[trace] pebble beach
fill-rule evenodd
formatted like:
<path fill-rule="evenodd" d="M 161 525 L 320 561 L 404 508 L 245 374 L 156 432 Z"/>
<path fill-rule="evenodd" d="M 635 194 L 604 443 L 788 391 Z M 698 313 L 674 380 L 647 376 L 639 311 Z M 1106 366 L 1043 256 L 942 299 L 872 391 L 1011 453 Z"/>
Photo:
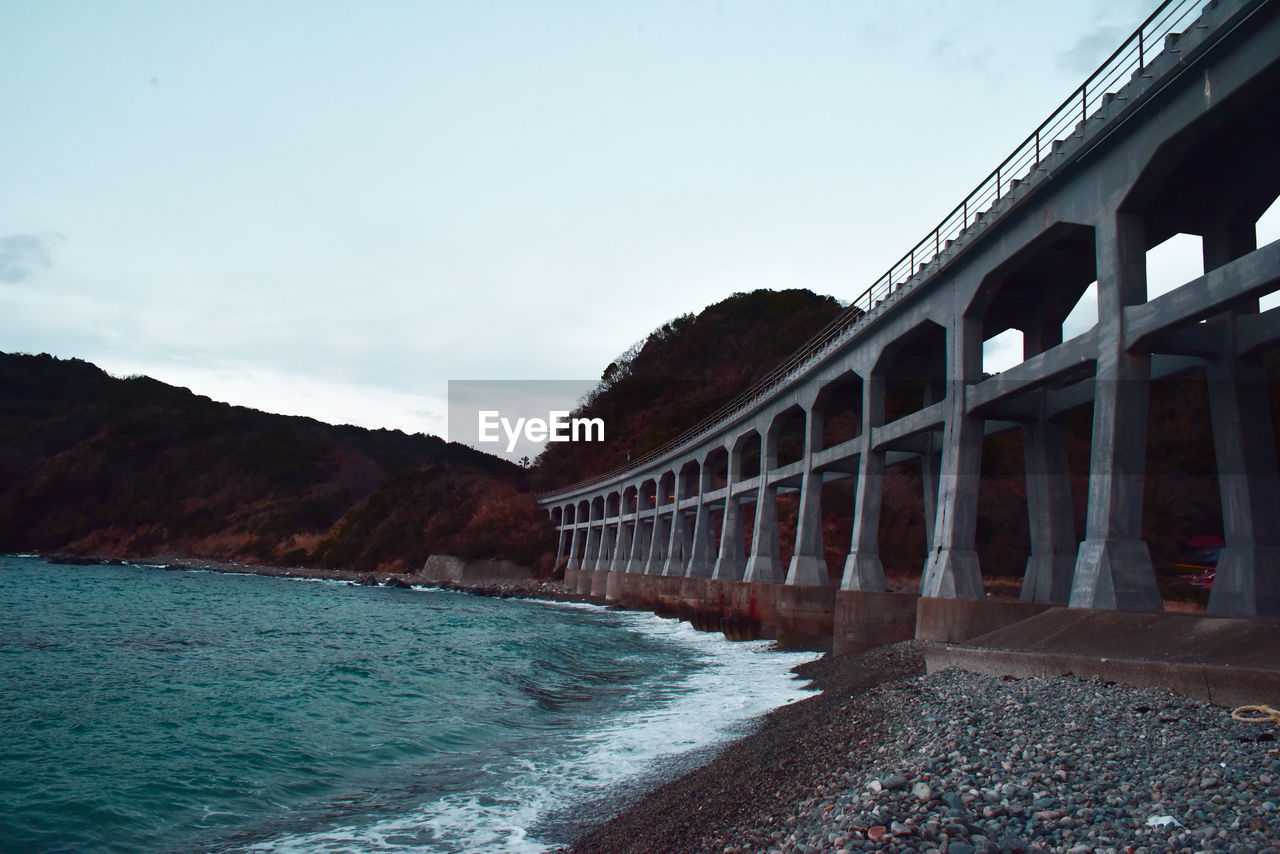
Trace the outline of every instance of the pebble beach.
<path fill-rule="evenodd" d="M 975 852 L 1247 852 L 1280 850 L 1280 743 L 1275 723 L 1237 723 L 1228 710 L 1163 692 L 1073 678 L 999 679 L 949 669 L 925 676 L 919 643 L 909 642 L 855 656 L 825 658 L 798 669 L 824 693 L 770 713 L 755 733 L 725 748 L 712 763 L 664 785 L 576 842 L 572 852 L 702 852 L 720 854 L 881 851 L 971 854 Z"/>

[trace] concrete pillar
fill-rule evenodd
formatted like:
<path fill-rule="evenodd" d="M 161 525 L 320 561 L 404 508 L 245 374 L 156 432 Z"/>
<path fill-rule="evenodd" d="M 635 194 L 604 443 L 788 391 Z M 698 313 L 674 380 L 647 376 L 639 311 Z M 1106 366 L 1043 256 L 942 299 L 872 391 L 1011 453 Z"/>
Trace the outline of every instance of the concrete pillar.
<path fill-rule="evenodd" d="M 649 547 L 644 570 L 644 574 L 661 575 L 665 564 L 670 524 L 670 517 L 664 516 L 658 511 L 655 515 L 653 523 Z"/>
<path fill-rule="evenodd" d="M 558 566 L 565 558 L 567 547 L 566 541 L 568 538 L 570 545 L 572 535 L 571 531 L 565 531 L 562 526 L 557 526 L 557 542 L 556 565 Z M 563 519 L 563 513 L 561 518 Z"/>
<path fill-rule="evenodd" d="M 778 438 L 781 419 L 775 419 L 762 438 L 759 485 L 751 552 L 744 575 L 744 581 L 755 583 L 781 583 L 785 578 L 780 564 L 778 529 L 777 487 L 769 484 L 769 477 L 776 467 Z"/>
<path fill-rule="evenodd" d="M 855 489 L 855 515 L 850 552 L 846 559 L 841 585 L 841 590 L 882 592 L 886 590 L 885 576 L 878 552 L 878 536 L 885 464 L 885 451 L 873 448 L 874 429 L 883 425 L 885 406 L 884 396 L 885 382 L 882 376 L 874 375 L 863 380 L 862 428 L 858 478 Z"/>
<path fill-rule="evenodd" d="M 684 512 L 679 509 L 679 493 L 677 485 L 676 501 L 671 517 L 666 555 L 661 574 L 665 576 L 683 576 L 688 553 L 687 548 L 687 539 L 685 531 L 687 521 Z"/>
<path fill-rule="evenodd" d="M 939 473 L 938 504 L 931 551 L 925 566 L 921 589 L 921 596 L 960 599 L 985 599 L 977 553 L 974 549 L 984 423 L 983 418 L 966 414 L 965 391 L 968 383 L 981 378 L 981 318 L 959 317 L 948 333 L 948 385 L 942 459 Z"/>
<path fill-rule="evenodd" d="M 585 529 L 576 524 L 572 532 L 572 542 L 570 550 L 570 558 L 566 568 L 576 570 L 581 569 L 582 565 L 585 548 L 586 533 Z"/>
<path fill-rule="evenodd" d="M 606 573 L 610 570 L 615 552 L 618 529 L 617 523 L 612 524 L 606 523 L 602 526 L 600 551 L 595 568 L 597 572 Z"/>
<path fill-rule="evenodd" d="M 1267 380 L 1261 365 L 1230 356 L 1206 367 L 1226 546 L 1220 555 L 1208 605 L 1208 613 L 1267 616 L 1280 615 L 1280 482 L 1277 478 L 1275 443 Z"/>
<path fill-rule="evenodd" d="M 1031 553 L 1027 561 L 1021 593 L 1021 601 L 1065 605 L 1069 601 L 1077 548 L 1064 430 L 1044 416 L 1023 424 L 1023 434 L 1026 486 Z"/>
<path fill-rule="evenodd" d="M 736 441 L 728 447 L 728 463 L 726 493 L 719 548 L 712 575 L 714 579 L 735 581 L 742 580 L 745 568 L 742 550 L 743 536 L 740 498 L 733 495 L 733 488 L 741 479 L 742 464 L 741 443 Z"/>
<path fill-rule="evenodd" d="M 1268 382 L 1261 364 L 1236 357 L 1236 311 L 1223 318 L 1227 337 L 1224 358 L 1206 366 L 1226 546 L 1220 555 L 1208 605 L 1209 614 L 1272 616 L 1280 614 L 1280 491 Z M 1254 223 L 1228 222 L 1210 229 L 1203 240 L 1205 271 L 1213 270 L 1257 248 Z M 1256 302 L 1251 307 L 1244 314 L 1257 313 Z"/>
<path fill-rule="evenodd" d="M 1130 610 L 1161 610 L 1163 606 L 1147 546 L 1141 537 L 1150 369 L 1150 356 L 1131 354 L 1124 349 L 1123 309 L 1146 300 L 1146 264 L 1142 217 L 1118 212 L 1112 221 L 1102 223 L 1096 231 L 1099 319 L 1096 329 L 1097 353 L 1086 537 L 1079 547 L 1069 602 L 1070 606 Z"/>
<path fill-rule="evenodd" d="M 631 540 L 630 554 L 625 571 L 629 573 L 644 573 L 648 547 L 651 543 L 653 526 L 652 519 L 647 517 L 644 512 L 638 512 Z"/>
<path fill-rule="evenodd" d="M 921 455 L 921 470 L 924 520 L 926 537 L 926 550 L 932 553 L 934 530 L 936 523 L 939 480 L 941 464 L 941 451 L 928 451 Z M 931 448 L 937 443 L 932 431 L 927 437 Z"/>
<path fill-rule="evenodd" d="M 705 578 L 711 577 L 716 557 L 714 550 L 712 529 L 714 524 L 711 507 L 706 503 L 705 497 L 714 482 L 707 465 L 711 455 L 707 454 L 701 462 L 699 469 L 699 499 L 692 528 L 689 555 L 685 573 L 686 577 Z"/>
<path fill-rule="evenodd" d="M 584 554 L 583 565 L 583 569 L 593 571 L 600 555 L 602 534 L 602 528 L 600 524 L 596 523 L 592 523 L 588 529 L 587 540 L 587 547 Z"/>
<path fill-rule="evenodd" d="M 602 531 L 599 524 L 592 522 L 588 527 L 581 569 L 578 579 L 577 592 L 586 595 L 590 594 L 595 569 L 599 559 L 601 535 Z"/>
<path fill-rule="evenodd" d="M 804 471 L 799 500 L 795 547 L 785 580 L 786 585 L 829 586 L 829 578 L 823 553 L 821 492 L 822 488 L 822 475 L 812 469 L 812 455 L 820 449 L 824 424 L 822 412 L 815 403 L 807 412 L 804 449 Z"/>
<path fill-rule="evenodd" d="M 635 522 L 620 520 L 617 526 L 617 530 L 609 568 L 610 572 L 624 572 L 630 556 L 630 546 Z"/>
<path fill-rule="evenodd" d="M 924 437 L 929 449 L 921 455 L 922 499 L 926 540 L 926 553 L 932 552 L 933 546 L 934 529 L 936 524 L 941 455 L 938 438 L 935 432 L 931 431 Z M 945 383 L 926 380 L 924 384 L 922 405 L 927 407 L 945 398 Z"/>

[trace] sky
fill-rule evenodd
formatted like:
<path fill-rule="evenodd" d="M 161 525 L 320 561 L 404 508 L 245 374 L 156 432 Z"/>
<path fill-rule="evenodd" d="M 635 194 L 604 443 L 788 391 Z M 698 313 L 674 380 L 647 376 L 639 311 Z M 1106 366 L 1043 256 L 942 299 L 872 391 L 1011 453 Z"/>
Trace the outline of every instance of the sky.
<path fill-rule="evenodd" d="M 743 290 L 802 287 L 849 302 L 934 226 L 1150 13 L 1151 0 L 842 2 L 667 2 L 492 2 L 312 2 L 0 0 L 0 350 L 88 359 L 116 376 L 145 374 L 219 400 L 334 422 L 445 435 L 449 381 L 591 381 L 612 359 L 662 323 Z"/>

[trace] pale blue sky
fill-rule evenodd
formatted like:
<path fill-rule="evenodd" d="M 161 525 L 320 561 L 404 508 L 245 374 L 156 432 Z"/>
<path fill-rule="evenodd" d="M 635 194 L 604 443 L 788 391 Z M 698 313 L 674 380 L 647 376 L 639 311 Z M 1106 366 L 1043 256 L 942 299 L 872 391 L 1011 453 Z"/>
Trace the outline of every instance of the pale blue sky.
<path fill-rule="evenodd" d="M 755 287 L 804 287 L 848 301 L 943 216 L 1140 22 L 1154 4 L 1129 0 L 872 3 L 840 2 L 76 2 L 0 0 L 0 350 L 83 357 L 116 374 L 145 373 L 221 400 L 334 421 L 444 433 L 447 380 L 572 379 L 597 376 L 614 356 L 669 318 Z"/>

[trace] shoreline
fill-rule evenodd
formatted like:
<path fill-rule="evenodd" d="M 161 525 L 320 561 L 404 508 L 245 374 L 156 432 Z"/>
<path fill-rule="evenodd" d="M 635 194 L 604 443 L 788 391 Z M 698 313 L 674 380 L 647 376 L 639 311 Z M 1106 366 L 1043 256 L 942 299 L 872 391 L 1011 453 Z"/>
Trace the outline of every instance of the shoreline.
<path fill-rule="evenodd" d="M 852 656 L 825 655 L 794 670 L 822 692 L 764 714 L 746 736 L 714 747 L 583 808 L 589 815 L 549 818 L 579 827 L 575 842 L 552 849 L 559 854 L 806 854 L 869 851 L 975 854 L 979 852 L 1227 852 L 1280 851 L 1280 725 L 1233 722 L 1228 710 L 1162 691 L 1063 677 L 1003 680 L 950 669 L 926 675 L 919 641 L 907 641 Z M 380 584 L 413 578 L 160 556 L 129 560 L 37 555 L 47 560 L 80 564 L 109 563 Z M 475 588 L 424 580 L 420 585 L 489 596 L 585 601 L 548 581 Z"/>
<path fill-rule="evenodd" d="M 19 556 L 35 557 L 54 563 L 76 566 L 121 566 L 130 565 L 177 571 L 196 570 L 287 578 L 333 580 L 365 585 L 407 588 L 414 587 L 429 587 L 495 598 L 532 598 L 571 602 L 591 602 L 590 597 L 567 591 L 555 582 L 531 578 L 518 582 L 470 585 L 428 579 L 416 573 L 365 572 L 356 570 L 309 567 L 291 567 L 169 555 L 124 558 L 109 556 L 89 556 L 54 553 L 30 552 Z"/>
<path fill-rule="evenodd" d="M 907 641 L 854 656 L 823 658 L 795 669 L 813 680 L 822 693 L 767 713 L 754 733 L 725 746 L 708 764 L 658 787 L 557 854 L 847 854 L 858 851 L 976 854 L 980 852 L 1121 852 L 1280 852 L 1280 725 L 1234 722 L 1229 710 L 1170 693 L 1063 676 L 1019 680 L 988 677 L 952 669 L 925 674 L 918 641 Z"/>

